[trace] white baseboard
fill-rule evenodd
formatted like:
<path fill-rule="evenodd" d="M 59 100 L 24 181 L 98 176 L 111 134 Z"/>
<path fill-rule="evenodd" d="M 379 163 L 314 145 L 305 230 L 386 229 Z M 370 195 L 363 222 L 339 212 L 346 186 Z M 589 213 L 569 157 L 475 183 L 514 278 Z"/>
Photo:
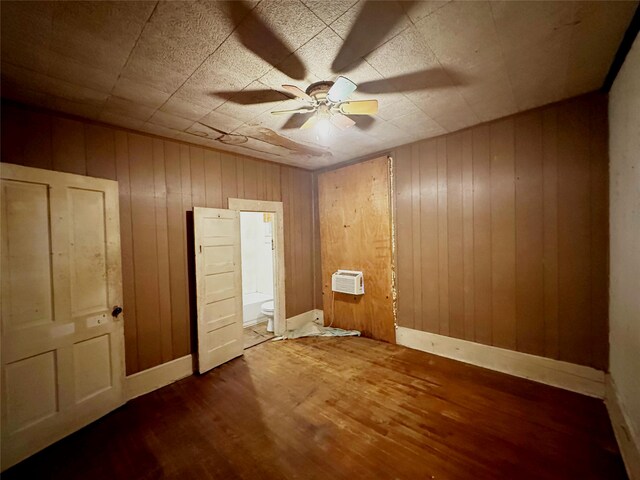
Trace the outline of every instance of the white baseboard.
<path fill-rule="evenodd" d="M 286 322 L 286 330 L 294 330 L 301 327 L 305 324 L 310 322 L 314 322 L 318 321 L 321 325 L 323 321 L 323 310 L 314 309 L 316 310 L 311 310 L 287 319 Z"/>
<path fill-rule="evenodd" d="M 193 374 L 193 355 L 187 355 L 185 356 L 125 377 L 125 393 L 127 401 L 150 392 Z"/>
<path fill-rule="evenodd" d="M 630 480 L 640 480 L 640 432 L 635 432 L 630 421 L 623 403 L 621 402 L 614 382 L 610 375 L 606 375 L 606 383 L 605 402 L 613 428 Z"/>
<path fill-rule="evenodd" d="M 259 317 L 259 318 L 251 320 L 245 323 L 243 321 L 243 328 L 245 328 L 255 326 L 262 323 L 267 323 L 268 321 L 268 317 L 264 315 L 263 315 Z"/>
<path fill-rule="evenodd" d="M 193 355 L 188 355 L 129 376 L 125 377 L 125 397 L 127 401 L 150 392 L 193 374 Z M 286 320 L 286 329 L 291 330 L 295 329 L 309 322 L 320 321 L 321 324 L 323 320 L 323 314 L 322 310 L 310 310 Z"/>
<path fill-rule="evenodd" d="M 605 389 L 604 380 L 604 372 L 588 367 L 514 351 L 406 328 L 398 327 L 396 334 L 396 342 L 400 345 L 490 369 L 598 398 L 604 398 Z"/>

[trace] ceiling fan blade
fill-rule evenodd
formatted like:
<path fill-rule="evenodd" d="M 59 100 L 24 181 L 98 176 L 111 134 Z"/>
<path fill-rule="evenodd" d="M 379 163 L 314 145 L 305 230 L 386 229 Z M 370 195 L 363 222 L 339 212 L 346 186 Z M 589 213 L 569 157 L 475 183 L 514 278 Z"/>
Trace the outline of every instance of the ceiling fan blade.
<path fill-rule="evenodd" d="M 407 18 L 406 13 L 417 2 L 411 1 L 402 2 L 403 8 L 396 2 L 381 2 L 369 0 L 363 4 L 358 15 L 332 64 L 332 71 L 336 73 L 340 72 L 351 71 L 364 62 L 364 56 L 371 52 L 386 40 L 396 25 Z"/>
<path fill-rule="evenodd" d="M 282 110 L 276 111 L 272 111 L 271 114 L 276 115 L 284 115 L 300 113 L 310 113 L 314 111 L 314 107 L 300 107 L 302 108 L 294 109 Z"/>
<path fill-rule="evenodd" d="M 225 9 L 237 27 L 234 33 L 246 48 L 268 63 L 291 78 L 301 80 L 305 78 L 306 68 L 300 59 L 295 53 L 291 53 L 289 48 L 285 42 L 259 18 L 255 12 L 256 8 L 243 1 L 231 1 L 219 3 Z"/>
<path fill-rule="evenodd" d="M 351 115 L 372 115 L 378 112 L 378 100 L 364 100 L 362 101 L 352 101 L 341 103 L 339 107 L 341 113 Z"/>
<path fill-rule="evenodd" d="M 291 94 L 300 99 L 301 99 L 305 100 L 309 102 L 313 102 L 313 98 L 310 96 L 308 94 L 298 87 L 293 85 L 282 85 L 283 90 L 284 89 Z"/>
<path fill-rule="evenodd" d="M 299 128 L 302 129 L 307 129 L 311 128 L 316 125 L 319 119 L 317 115 L 313 115 Z"/>
<path fill-rule="evenodd" d="M 332 102 L 336 103 L 341 102 L 345 100 L 356 90 L 357 86 L 354 82 L 343 76 L 339 76 L 334 83 L 334 84 L 329 90 L 327 94 L 327 98 Z"/>
<path fill-rule="evenodd" d="M 279 102 L 290 99 L 292 98 L 287 95 L 278 91 L 267 89 L 257 89 L 255 90 L 227 91 L 217 91 L 211 92 L 211 94 L 224 99 L 232 103 L 246 105 L 265 103 Z"/>
<path fill-rule="evenodd" d="M 333 113 L 331 117 L 330 116 L 330 121 L 333 125 L 342 130 L 346 129 L 356 124 L 356 122 L 347 116 L 340 113 Z"/>

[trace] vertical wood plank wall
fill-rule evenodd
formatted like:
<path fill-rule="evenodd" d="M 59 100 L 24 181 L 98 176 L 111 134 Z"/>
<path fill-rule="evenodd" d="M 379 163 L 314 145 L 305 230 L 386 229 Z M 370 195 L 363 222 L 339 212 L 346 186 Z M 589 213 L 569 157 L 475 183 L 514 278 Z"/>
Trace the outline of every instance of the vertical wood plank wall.
<path fill-rule="evenodd" d="M 314 239 L 313 254 L 314 282 L 313 286 L 314 296 L 314 308 L 317 309 L 323 310 L 322 285 L 321 247 L 320 224 L 320 219 L 318 195 L 318 173 L 314 172 L 312 177 L 313 193 L 313 227 Z"/>
<path fill-rule="evenodd" d="M 481 125 L 459 132 L 405 146 L 395 150 L 398 287 L 398 321 L 401 326 L 604 369 L 608 362 L 608 239 L 608 170 L 606 98 L 595 93 Z"/>
<path fill-rule="evenodd" d="M 192 340 L 192 309 L 190 288 L 194 288 L 189 267 L 191 263 L 187 216 L 194 206 L 226 208 L 229 197 L 277 201 L 284 202 L 286 293 L 286 316 L 291 317 L 314 308 L 312 174 L 308 171 L 150 136 L 12 104 L 2 104 L 2 162 L 111 179 L 119 181 L 125 326 L 125 347 L 127 374 L 131 374 L 191 353 L 197 346 Z"/>
<path fill-rule="evenodd" d="M 322 285 L 325 325 L 333 322 L 333 326 L 361 331 L 364 336 L 395 343 L 395 331 L 392 304 L 391 253 L 391 226 L 388 158 L 383 157 L 318 174 L 318 199 L 321 249 Z M 361 296 L 336 293 L 334 302 L 331 287 L 331 275 L 339 269 L 364 271 L 365 294 Z"/>

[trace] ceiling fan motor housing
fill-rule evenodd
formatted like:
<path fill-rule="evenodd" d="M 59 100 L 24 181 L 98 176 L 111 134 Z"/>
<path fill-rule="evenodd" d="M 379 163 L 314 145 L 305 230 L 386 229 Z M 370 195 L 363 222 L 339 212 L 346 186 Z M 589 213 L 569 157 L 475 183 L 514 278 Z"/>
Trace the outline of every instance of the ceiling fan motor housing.
<path fill-rule="evenodd" d="M 312 84 L 307 87 L 306 93 L 319 103 L 325 102 L 327 99 L 327 94 L 330 89 L 335 83 L 331 81 L 320 81 Z"/>

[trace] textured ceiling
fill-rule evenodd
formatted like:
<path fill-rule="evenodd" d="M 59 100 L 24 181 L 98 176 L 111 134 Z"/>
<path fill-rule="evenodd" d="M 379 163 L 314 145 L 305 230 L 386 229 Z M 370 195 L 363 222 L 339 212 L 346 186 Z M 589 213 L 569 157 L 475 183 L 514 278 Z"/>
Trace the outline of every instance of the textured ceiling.
<path fill-rule="evenodd" d="M 351 0 L 264 0 L 260 2 L 2 2 L 2 96 L 8 98 L 138 130 L 312 169 L 348 160 L 528 109 L 600 88 L 638 2 L 467 2 L 445 1 L 417 2 L 358 2 Z M 352 99 L 378 98 L 381 109 L 376 117 L 354 117 L 356 126 L 344 131 L 333 130 L 328 138 L 319 138 L 317 131 L 296 129 L 306 118 L 271 116 L 270 110 L 295 108 L 301 104 L 279 92 L 283 82 L 305 88 L 313 81 L 332 80 L 340 73 L 360 84 Z M 242 145 L 228 145 L 244 137 Z"/>

